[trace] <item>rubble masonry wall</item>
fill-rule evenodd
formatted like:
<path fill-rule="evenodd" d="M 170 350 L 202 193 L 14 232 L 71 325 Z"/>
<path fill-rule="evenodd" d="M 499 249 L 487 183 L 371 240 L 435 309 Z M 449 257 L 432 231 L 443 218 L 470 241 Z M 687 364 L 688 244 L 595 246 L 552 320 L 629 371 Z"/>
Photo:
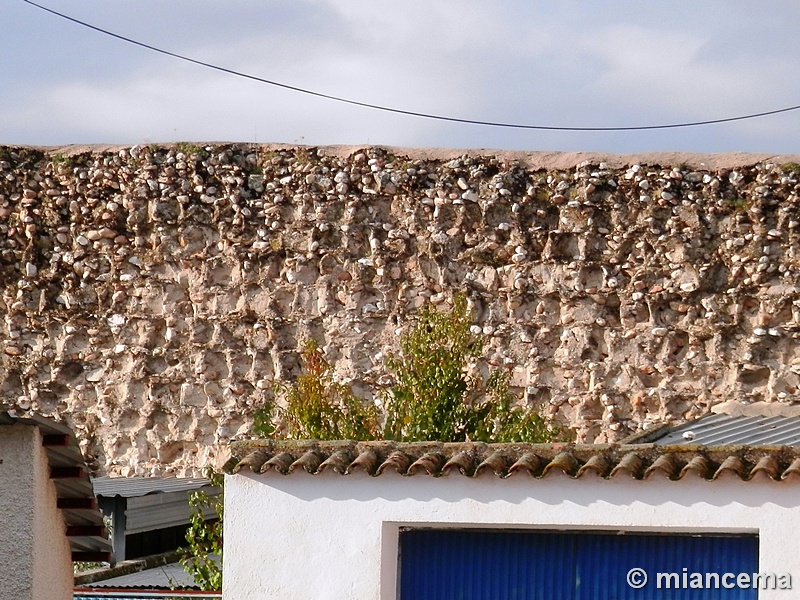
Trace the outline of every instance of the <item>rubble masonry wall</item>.
<path fill-rule="evenodd" d="M 405 150 L 372 147 L 359 149 L 215 144 L 201 147 L 185 145 L 55 149 L 0 147 L 0 400 L 16 409 L 64 418 L 76 431 L 86 454 L 100 471 L 116 475 L 163 473 L 188 474 L 217 459 L 228 439 L 248 433 L 251 410 L 272 396 L 272 380 L 292 378 L 298 371 L 298 345 L 310 336 L 317 340 L 340 377 L 366 399 L 389 382 L 382 358 L 397 348 L 398 333 L 427 300 L 445 306 L 456 292 L 466 292 L 478 330 L 487 336 L 485 359 L 472 366 L 473 375 L 486 377 L 491 366 L 510 368 L 515 389 L 550 418 L 576 428 L 578 441 L 614 441 L 656 422 L 694 419 L 722 401 L 793 403 L 800 400 L 800 256 L 800 167 L 790 161 L 765 157 L 606 157 Z"/>

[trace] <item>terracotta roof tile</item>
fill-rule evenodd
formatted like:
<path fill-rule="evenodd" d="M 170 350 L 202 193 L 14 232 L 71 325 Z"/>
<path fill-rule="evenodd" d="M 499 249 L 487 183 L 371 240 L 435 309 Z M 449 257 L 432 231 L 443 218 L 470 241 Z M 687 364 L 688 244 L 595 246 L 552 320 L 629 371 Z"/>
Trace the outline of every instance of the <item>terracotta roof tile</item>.
<path fill-rule="evenodd" d="M 428 452 L 412 463 L 407 472 L 405 473 L 408 475 L 412 475 L 416 472 L 423 471 L 430 475 L 440 475 L 443 465 L 445 464 L 446 458 L 442 455 L 436 452 Z"/>
<path fill-rule="evenodd" d="M 664 453 L 657 456 L 650 466 L 645 471 L 644 476 L 646 478 L 655 472 L 660 471 L 665 475 L 671 479 L 677 479 L 683 472 L 684 463 L 675 455 L 668 453 Z"/>
<path fill-rule="evenodd" d="M 796 458 L 789 467 L 785 470 L 781 476 L 782 480 L 792 475 L 800 475 L 800 458 Z"/>
<path fill-rule="evenodd" d="M 443 474 L 447 474 L 449 471 L 457 469 L 461 474 L 470 476 L 474 473 L 475 465 L 475 457 L 474 453 L 467 451 L 460 451 L 447 460 L 447 461 L 442 469 Z"/>
<path fill-rule="evenodd" d="M 406 454 L 401 451 L 394 451 L 386 457 L 386 459 L 382 461 L 378 467 L 375 474 L 378 475 L 382 474 L 385 469 L 393 469 L 402 474 L 406 473 L 411 463 L 411 458 Z"/>
<path fill-rule="evenodd" d="M 743 479 L 747 476 L 746 466 L 743 460 L 737 456 L 731 455 L 724 459 L 714 475 L 715 480 L 723 473 L 727 471 L 734 473 Z"/>
<path fill-rule="evenodd" d="M 777 479 L 783 474 L 783 470 L 773 455 L 765 454 L 759 458 L 757 463 L 752 469 L 750 475 L 751 479 L 757 472 L 762 472 L 773 479 Z"/>
<path fill-rule="evenodd" d="M 341 474 L 345 475 L 356 456 L 350 450 L 339 450 L 332 453 L 324 459 L 320 466 L 320 471 L 330 468 Z"/>
<path fill-rule="evenodd" d="M 611 469 L 609 460 L 603 455 L 598 454 L 590 457 L 578 470 L 576 476 L 579 477 L 586 471 L 592 471 L 601 477 L 607 477 Z"/>
<path fill-rule="evenodd" d="M 538 476 L 542 473 L 544 466 L 543 460 L 533 452 L 528 451 L 523 453 L 509 469 L 509 475 L 523 471 L 532 476 Z"/>
<path fill-rule="evenodd" d="M 588 472 L 605 479 L 624 476 L 643 480 L 657 475 L 678 481 L 690 472 L 706 480 L 715 480 L 727 472 L 746 481 L 761 473 L 774 480 L 800 477 L 800 448 L 785 446 L 752 446 L 744 445 L 722 446 L 639 444 L 613 445 L 443 443 L 431 442 L 410 443 L 338 441 L 334 442 L 257 440 L 233 443 L 232 458 L 225 467 L 228 474 L 247 469 L 255 473 L 266 473 L 272 470 L 284 475 L 302 471 L 313 475 L 330 470 L 343 476 L 361 470 L 376 477 L 389 470 L 405 476 L 457 476 L 476 477 L 490 472 L 498 477 L 527 476 L 536 479 L 546 477 L 552 472 L 561 472 L 573 478 L 581 478 Z"/>
<path fill-rule="evenodd" d="M 510 458 L 507 454 L 500 451 L 495 451 L 487 454 L 489 455 L 479 464 L 474 472 L 474 475 L 478 475 L 485 470 L 490 470 L 499 476 L 503 476 L 511 465 L 509 463 Z"/>

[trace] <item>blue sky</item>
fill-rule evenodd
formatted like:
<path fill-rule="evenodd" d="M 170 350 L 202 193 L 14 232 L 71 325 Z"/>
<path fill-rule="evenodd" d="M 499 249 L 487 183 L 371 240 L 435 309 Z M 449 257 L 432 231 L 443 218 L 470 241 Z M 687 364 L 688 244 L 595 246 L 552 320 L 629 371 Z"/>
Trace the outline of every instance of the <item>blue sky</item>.
<path fill-rule="evenodd" d="M 797 2 L 595 1 L 474 1 L 260 0 L 36 0 L 46 6 L 139 41 L 231 69 L 292 85 L 370 103 L 461 118 L 557 126 L 632 126 L 723 118 L 800 104 L 800 37 L 796 33 L 800 7 Z M 178 141 L 226 141 L 319 144 L 369 144 L 522 150 L 628 152 L 660 151 L 800 153 L 800 111 L 737 123 L 663 131 L 601 133 L 521 131 L 441 122 L 378 112 L 304 95 L 213 71 L 121 42 L 46 13 L 19 0 L 3 0 L 0 13 L 0 143 L 48 145 L 95 143 L 126 144 Z"/>

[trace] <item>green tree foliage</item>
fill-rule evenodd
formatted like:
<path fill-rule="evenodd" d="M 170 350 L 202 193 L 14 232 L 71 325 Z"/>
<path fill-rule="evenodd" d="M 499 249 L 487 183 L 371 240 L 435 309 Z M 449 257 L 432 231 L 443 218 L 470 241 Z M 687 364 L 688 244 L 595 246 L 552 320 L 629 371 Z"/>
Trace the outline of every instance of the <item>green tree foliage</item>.
<path fill-rule="evenodd" d="M 330 440 L 348 439 L 365 440 L 377 439 L 379 428 L 379 415 L 375 406 L 367 403 L 356 397 L 348 386 L 335 382 L 332 368 L 324 359 L 315 341 L 308 341 L 301 354 L 303 373 L 291 384 L 276 382 L 276 391 L 284 400 L 278 406 L 268 406 L 257 411 L 254 416 L 254 431 L 260 435 L 271 435 L 288 439 L 307 439 Z"/>
<path fill-rule="evenodd" d="M 387 438 L 403 441 L 434 440 L 449 441 L 463 441 L 480 417 L 464 400 L 468 387 L 465 377 L 465 369 L 469 360 L 479 357 L 482 347 L 481 341 L 469 332 L 470 320 L 465 297 L 457 296 L 450 314 L 440 313 L 430 304 L 420 310 L 418 322 L 400 338 L 401 357 L 390 357 L 386 365 L 395 374 L 396 384 L 387 397 L 385 434 Z"/>
<path fill-rule="evenodd" d="M 180 549 L 182 555 L 180 562 L 186 572 L 192 575 L 195 584 L 204 590 L 217 591 L 222 589 L 223 525 L 223 514 L 224 508 L 223 493 L 212 497 L 202 491 L 195 491 L 189 495 L 189 504 L 192 509 L 189 528 L 186 533 L 186 539 L 188 546 Z M 207 475 L 213 485 L 221 488 L 223 484 L 223 476 L 208 469 Z M 216 518 L 207 522 L 204 517 L 204 508 L 211 506 L 215 510 Z"/>
<path fill-rule="evenodd" d="M 464 295 L 455 298 L 452 310 L 448 313 L 438 312 L 431 304 L 422 308 L 416 324 L 400 338 L 401 356 L 389 358 L 388 367 L 395 374 L 396 384 L 390 391 L 386 400 L 385 438 L 401 441 L 423 441 L 427 440 L 500 442 L 511 441 L 541 442 L 551 439 L 553 432 L 534 410 L 516 405 L 515 399 L 508 389 L 509 377 L 506 371 L 494 371 L 488 382 L 486 393 L 479 393 L 474 401 L 469 399 L 471 388 L 466 376 L 467 363 L 481 355 L 485 339 L 470 332 L 471 318 Z"/>
<path fill-rule="evenodd" d="M 507 371 L 496 370 L 492 373 L 487 384 L 489 400 L 482 405 L 486 416 L 476 437 L 486 441 L 497 442 L 548 442 L 565 436 L 565 432 L 554 426 L 547 424 L 544 420 L 536 411 L 526 407 L 519 406 L 514 396 L 509 389 L 509 375 Z"/>

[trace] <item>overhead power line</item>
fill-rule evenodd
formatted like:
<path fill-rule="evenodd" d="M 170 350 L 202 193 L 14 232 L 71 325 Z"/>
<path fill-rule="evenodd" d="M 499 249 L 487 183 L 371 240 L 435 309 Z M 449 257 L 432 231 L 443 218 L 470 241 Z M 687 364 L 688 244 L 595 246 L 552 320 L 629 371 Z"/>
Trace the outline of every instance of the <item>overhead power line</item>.
<path fill-rule="evenodd" d="M 800 105 L 732 117 L 666 124 L 638 126 L 585 127 L 577 126 L 556 126 L 510 123 L 460 118 L 401 109 L 344 98 L 267 79 L 199 60 L 154 46 L 110 31 L 39 4 L 31 0 L 22 0 L 23 2 L 81 26 L 114 38 L 170 57 L 221 72 L 300 93 L 347 104 L 402 115 L 448 122 L 512 129 L 557 131 L 592 132 L 637 131 L 684 128 L 741 121 L 799 110 Z"/>

